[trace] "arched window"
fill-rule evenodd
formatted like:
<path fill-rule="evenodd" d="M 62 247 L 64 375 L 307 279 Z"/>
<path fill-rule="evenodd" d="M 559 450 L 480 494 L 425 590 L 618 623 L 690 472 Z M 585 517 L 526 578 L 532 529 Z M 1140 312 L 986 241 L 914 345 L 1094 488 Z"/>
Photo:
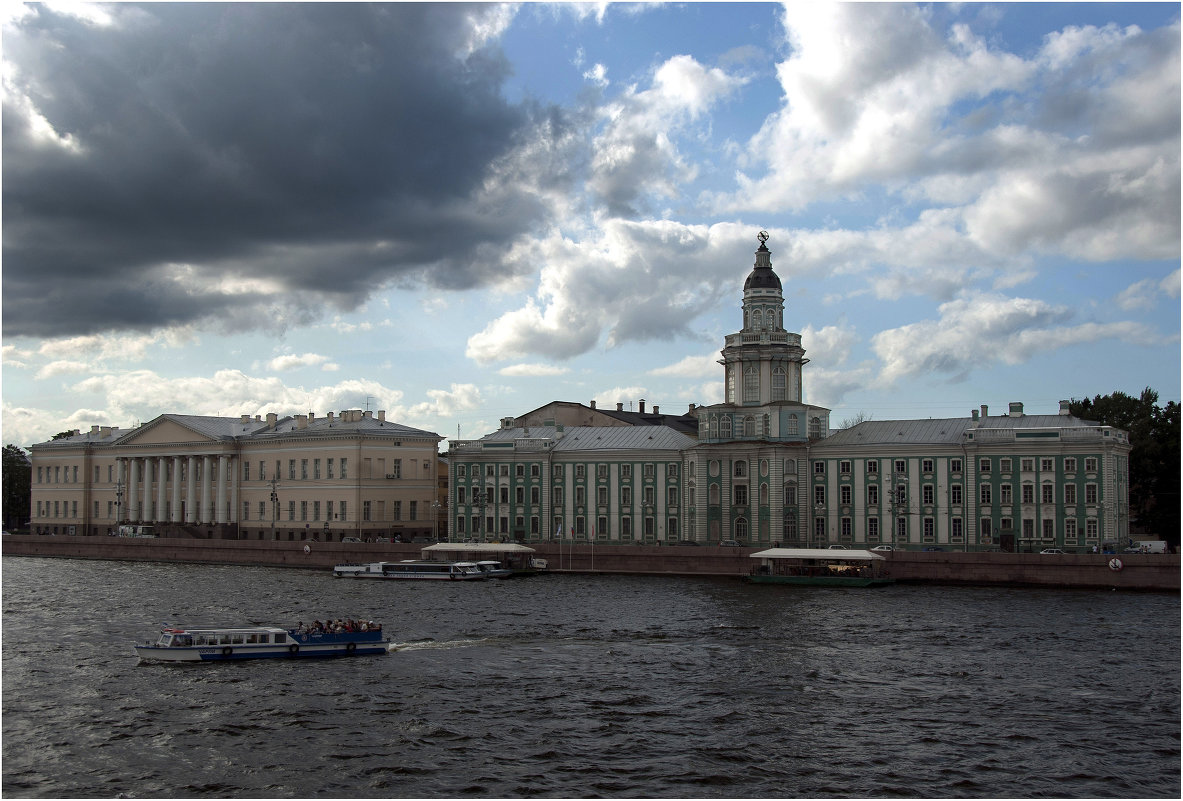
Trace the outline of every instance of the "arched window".
<path fill-rule="evenodd" d="M 738 540 L 746 540 L 748 537 L 748 522 L 745 518 L 741 517 L 736 519 L 734 528 L 735 532 L 735 538 Z"/>
<path fill-rule="evenodd" d="M 749 415 L 744 417 L 743 426 L 743 433 L 745 437 L 754 437 L 756 433 L 755 419 L 754 416 Z"/>
<path fill-rule="evenodd" d="M 734 476 L 741 478 L 747 476 L 747 462 L 742 460 L 737 460 L 734 464 Z"/>
<path fill-rule="evenodd" d="M 712 415 L 709 422 L 709 436 L 714 439 L 718 433 L 718 417 L 713 415 Z"/>
<path fill-rule="evenodd" d="M 728 403 L 734 404 L 736 401 L 736 379 L 735 374 L 739 366 L 732 366 L 727 369 L 726 399 Z"/>
<path fill-rule="evenodd" d="M 754 365 L 750 365 L 744 369 L 744 402 L 759 402 L 759 368 Z"/>
<path fill-rule="evenodd" d="M 774 367 L 772 373 L 771 398 L 773 401 L 786 399 L 786 370 L 782 367 Z"/>
<path fill-rule="evenodd" d="M 794 506 L 797 502 L 797 487 L 795 483 L 786 483 L 784 486 L 784 497 L 783 504 L 786 506 Z"/>
<path fill-rule="evenodd" d="M 751 329 L 758 329 L 762 327 L 762 315 L 760 309 L 758 308 L 753 310 L 751 320 Z"/>
<path fill-rule="evenodd" d="M 720 437 L 726 439 L 732 437 L 732 421 L 730 416 L 724 415 L 720 421 Z"/>

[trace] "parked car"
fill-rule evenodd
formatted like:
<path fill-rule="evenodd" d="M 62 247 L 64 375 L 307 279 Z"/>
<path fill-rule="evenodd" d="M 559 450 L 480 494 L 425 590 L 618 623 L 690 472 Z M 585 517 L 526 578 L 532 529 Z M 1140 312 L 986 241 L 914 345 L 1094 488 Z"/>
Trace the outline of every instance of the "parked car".
<path fill-rule="evenodd" d="M 869 550 L 879 552 L 891 552 L 895 550 L 892 545 L 880 545 L 874 547 Z"/>
<path fill-rule="evenodd" d="M 359 538 L 355 537 L 343 537 L 341 541 L 343 543 L 360 543 L 363 541 Z"/>
<path fill-rule="evenodd" d="M 684 546 L 697 546 L 700 544 L 696 541 L 690 540 L 681 540 L 674 544 Z"/>
<path fill-rule="evenodd" d="M 741 544 L 737 541 L 733 540 L 723 540 L 719 542 L 719 546 L 728 547 L 740 547 Z"/>
<path fill-rule="evenodd" d="M 828 549 L 833 550 L 847 550 L 846 546 L 839 544 L 832 544 L 828 546 Z"/>
<path fill-rule="evenodd" d="M 1057 548 L 1047 548 L 1040 551 L 1041 554 L 1064 554 L 1065 552 L 1064 550 Z"/>
<path fill-rule="evenodd" d="M 929 552 L 937 552 L 944 551 L 943 547 L 935 546 L 928 546 L 923 549 L 924 551 Z"/>
<path fill-rule="evenodd" d="M 388 537 L 378 537 L 373 540 L 377 543 L 388 543 L 392 540 Z"/>

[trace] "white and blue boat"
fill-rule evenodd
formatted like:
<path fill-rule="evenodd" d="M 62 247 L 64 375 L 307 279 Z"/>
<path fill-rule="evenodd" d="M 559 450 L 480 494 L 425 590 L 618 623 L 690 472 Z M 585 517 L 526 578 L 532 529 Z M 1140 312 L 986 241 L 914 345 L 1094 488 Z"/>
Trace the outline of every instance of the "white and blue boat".
<path fill-rule="evenodd" d="M 335 565 L 333 573 L 335 577 L 406 580 L 411 579 L 434 580 L 485 580 L 488 576 L 475 562 L 446 562 L 423 560 L 404 560 L 399 562 L 383 562 Z"/>
<path fill-rule="evenodd" d="M 163 628 L 157 641 L 134 646 L 137 655 L 143 660 L 179 662 L 215 661 L 268 658 L 324 658 L 382 654 L 387 653 L 390 641 L 384 638 L 380 625 L 367 625 L 364 630 L 340 631 L 310 631 L 269 626 L 230 628 Z"/>

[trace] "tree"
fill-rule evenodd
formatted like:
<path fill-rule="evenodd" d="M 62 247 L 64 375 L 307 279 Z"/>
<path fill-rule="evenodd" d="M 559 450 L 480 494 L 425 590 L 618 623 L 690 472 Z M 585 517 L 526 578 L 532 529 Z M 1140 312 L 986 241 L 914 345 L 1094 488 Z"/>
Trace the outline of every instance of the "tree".
<path fill-rule="evenodd" d="M 1158 406 L 1158 393 L 1147 386 L 1137 398 L 1119 391 L 1106 396 L 1097 395 L 1093 399 L 1071 400 L 1069 408 L 1074 416 L 1123 429 L 1129 433 L 1131 442 L 1129 462 L 1129 493 L 1131 528 L 1178 546 L 1180 533 L 1180 404 L 1172 401 L 1163 406 Z"/>
<path fill-rule="evenodd" d="M 861 410 L 851 417 L 844 419 L 840 425 L 840 429 L 845 429 L 850 428 L 863 422 L 871 420 L 872 416 L 866 412 Z"/>
<path fill-rule="evenodd" d="M 3 447 L 2 474 L 3 523 L 5 530 L 25 529 L 29 521 L 31 491 L 31 463 L 25 451 L 19 447 L 11 444 Z"/>

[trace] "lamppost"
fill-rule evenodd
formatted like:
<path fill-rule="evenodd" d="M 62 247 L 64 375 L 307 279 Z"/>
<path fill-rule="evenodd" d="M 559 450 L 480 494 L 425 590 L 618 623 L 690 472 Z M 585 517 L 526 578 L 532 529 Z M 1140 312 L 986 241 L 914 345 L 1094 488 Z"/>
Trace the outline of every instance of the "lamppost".
<path fill-rule="evenodd" d="M 118 532 L 118 526 L 123 522 L 122 505 L 122 501 L 124 493 L 124 485 L 122 481 L 118 481 L 116 485 L 116 522 L 117 530 Z"/>
<path fill-rule="evenodd" d="M 441 505 L 438 500 L 433 500 L 430 505 L 432 513 L 433 527 L 433 540 L 437 542 L 439 541 L 438 534 L 438 515 Z"/>

